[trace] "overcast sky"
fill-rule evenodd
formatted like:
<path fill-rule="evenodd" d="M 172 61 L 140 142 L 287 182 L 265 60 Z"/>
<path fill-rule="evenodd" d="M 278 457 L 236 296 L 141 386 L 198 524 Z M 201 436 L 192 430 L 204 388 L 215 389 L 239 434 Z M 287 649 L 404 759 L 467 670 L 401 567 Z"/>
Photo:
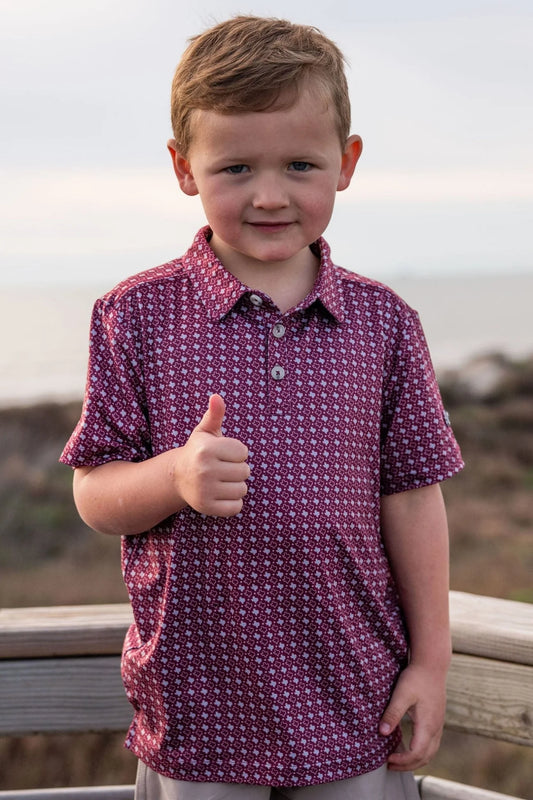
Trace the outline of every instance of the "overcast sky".
<path fill-rule="evenodd" d="M 354 130 L 364 138 L 364 152 L 350 190 L 339 194 L 335 216 L 326 234 L 337 263 L 377 278 L 401 274 L 532 271 L 533 187 L 533 10 L 530 0 L 403 0 L 383 0 L 310 3 L 306 0 L 249 0 L 246 4 L 224 0 L 90 0 L 0 0 L 0 112 L 1 116 L 0 283 L 112 284 L 128 275 L 181 254 L 203 221 L 200 203 L 179 194 L 165 145 L 170 133 L 168 102 L 172 73 L 189 36 L 235 13 L 281 16 L 320 27 L 340 45 L 349 60 Z"/>

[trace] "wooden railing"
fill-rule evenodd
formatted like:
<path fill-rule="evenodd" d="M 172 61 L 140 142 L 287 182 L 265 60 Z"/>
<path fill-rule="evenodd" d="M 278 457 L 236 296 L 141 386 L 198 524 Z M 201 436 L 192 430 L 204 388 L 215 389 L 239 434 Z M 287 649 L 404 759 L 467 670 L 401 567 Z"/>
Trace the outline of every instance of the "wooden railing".
<path fill-rule="evenodd" d="M 122 731 L 129 726 L 131 709 L 125 697 L 120 676 L 120 654 L 123 638 L 132 618 L 129 605 L 113 605 L 11 609 L 0 610 L 0 735 L 21 735 L 39 732 Z M 447 728 L 533 747 L 533 605 L 451 592 L 451 606 L 453 649 L 454 653 L 448 681 Z M 133 800 L 133 786 L 15 791 L 0 792 L 0 800 L 97 800 Z M 426 776 L 418 780 L 422 800 L 496 800 L 504 795 Z"/>

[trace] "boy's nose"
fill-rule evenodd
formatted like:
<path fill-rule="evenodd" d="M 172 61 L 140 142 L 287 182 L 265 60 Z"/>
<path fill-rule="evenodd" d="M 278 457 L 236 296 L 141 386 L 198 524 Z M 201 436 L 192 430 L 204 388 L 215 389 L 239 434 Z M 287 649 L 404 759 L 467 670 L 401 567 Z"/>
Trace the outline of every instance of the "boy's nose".
<path fill-rule="evenodd" d="M 279 179 L 272 177 L 265 177 L 257 181 L 254 187 L 253 208 L 273 209 L 282 208 L 289 206 L 289 200 L 286 192 Z"/>

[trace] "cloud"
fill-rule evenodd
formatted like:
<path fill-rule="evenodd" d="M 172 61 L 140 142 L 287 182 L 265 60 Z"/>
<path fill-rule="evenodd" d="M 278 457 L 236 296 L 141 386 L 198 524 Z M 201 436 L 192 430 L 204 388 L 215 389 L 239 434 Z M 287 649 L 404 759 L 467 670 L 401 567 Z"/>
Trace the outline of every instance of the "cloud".
<path fill-rule="evenodd" d="M 0 203 L 0 212 L 5 254 L 63 254 L 83 251 L 101 252 L 148 246 L 161 236 L 168 239 L 175 229 L 177 220 L 186 225 L 201 224 L 201 206 L 196 199 L 182 198 L 176 182 L 169 169 L 168 173 L 161 171 L 64 171 L 58 170 L 26 173 L 4 172 L 2 179 L 4 190 Z"/>
<path fill-rule="evenodd" d="M 353 197 L 362 202 L 371 202 L 396 201 L 400 203 L 416 203 L 425 202 L 432 203 L 451 202 L 475 204 L 480 203 L 519 201 L 533 201 L 533 169 L 529 175 L 523 171 L 515 170 L 464 169 L 440 171 L 436 170 L 414 171 L 362 169 L 356 174 L 352 185 Z"/>

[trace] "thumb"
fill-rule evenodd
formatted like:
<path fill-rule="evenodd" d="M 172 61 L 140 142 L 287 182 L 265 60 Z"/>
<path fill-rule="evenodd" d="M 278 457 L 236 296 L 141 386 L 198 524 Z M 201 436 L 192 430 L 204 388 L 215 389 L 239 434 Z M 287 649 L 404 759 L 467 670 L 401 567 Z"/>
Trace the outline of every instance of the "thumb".
<path fill-rule="evenodd" d="M 222 436 L 222 425 L 226 410 L 225 403 L 222 397 L 217 394 L 210 395 L 208 408 L 202 419 L 196 427 L 194 432 L 205 432 L 220 437 Z"/>
<path fill-rule="evenodd" d="M 389 736 L 400 724 L 407 709 L 405 708 L 392 698 L 392 702 L 388 706 L 382 716 L 379 726 L 379 733 L 384 736 Z"/>

